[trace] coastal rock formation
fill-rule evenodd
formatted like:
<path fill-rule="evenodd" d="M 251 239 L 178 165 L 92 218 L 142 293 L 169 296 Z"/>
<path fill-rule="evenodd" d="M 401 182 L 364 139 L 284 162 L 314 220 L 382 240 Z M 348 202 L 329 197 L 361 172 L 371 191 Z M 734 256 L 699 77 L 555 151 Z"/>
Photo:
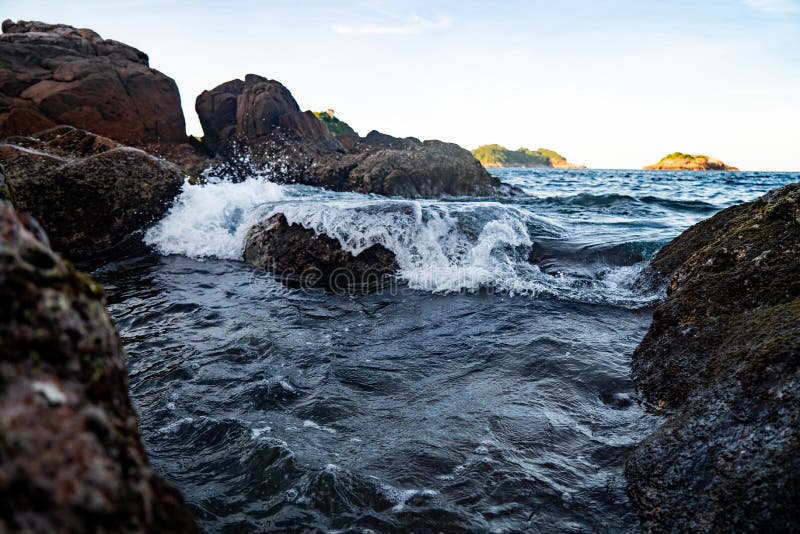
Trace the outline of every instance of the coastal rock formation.
<path fill-rule="evenodd" d="M 202 93 L 196 99 L 196 109 L 204 131 L 203 144 L 213 153 L 222 152 L 231 141 L 245 142 L 252 146 L 268 140 L 278 129 L 283 134 L 302 140 L 321 141 L 334 149 L 339 147 L 328 131 L 311 112 L 302 113 L 297 103 L 288 89 L 278 82 L 249 73 L 244 80 L 232 80 Z"/>
<path fill-rule="evenodd" d="M 543 148 L 533 150 L 523 147 L 516 150 L 510 150 L 500 145 L 492 144 L 478 147 L 472 151 L 473 156 L 480 161 L 483 166 L 489 168 L 515 167 L 530 168 L 586 169 L 585 166 L 571 163 L 561 155 L 555 151 Z"/>
<path fill-rule="evenodd" d="M 184 182 L 184 175 L 175 165 L 134 148 L 122 146 L 112 140 L 67 126 L 61 126 L 26 137 L 13 137 L 0 144 L 0 161 L 3 165 L 5 181 L 16 208 L 33 214 L 50 235 L 54 248 L 73 259 L 101 252 L 130 238 L 132 234 L 163 216 Z"/>
<path fill-rule="evenodd" d="M 186 143 L 185 125 L 175 81 L 149 66 L 148 56 L 137 49 L 116 41 L 103 39 L 92 30 L 35 22 L 6 20 L 2 25 L 3 33 L 0 37 L 0 66 L 4 72 L 0 84 L 0 137 L 31 134 L 51 126 L 67 124 L 134 146 L 142 146 L 152 143 Z"/>
<path fill-rule="evenodd" d="M 630 496 L 638 508 L 645 531 L 790 531 L 798 528 L 797 503 L 800 499 L 800 266 L 800 184 L 792 184 L 771 192 L 757 201 L 729 208 L 687 230 L 657 253 L 646 275 L 656 284 L 669 278 L 668 298 L 656 309 L 652 326 L 633 357 L 633 376 L 648 401 L 666 409 L 667 420 L 662 427 L 635 449 L 626 468 Z"/>
<path fill-rule="evenodd" d="M 426 197 L 445 195 L 473 195 L 484 196 L 498 194 L 500 182 L 487 173 L 469 153 L 456 145 L 437 141 L 420 141 L 414 138 L 400 139 L 373 131 L 363 139 L 351 133 L 341 135 L 342 142 L 332 136 L 328 128 L 311 112 L 302 112 L 289 91 L 279 82 L 250 74 L 243 80 L 234 80 L 202 93 L 197 99 L 196 108 L 204 130 L 203 144 L 221 159 L 220 174 L 231 174 L 240 178 L 264 168 L 275 169 L 273 179 L 318 186 L 335 190 L 371 193 L 393 196 Z M 242 162 L 255 167 L 241 169 Z"/>
<path fill-rule="evenodd" d="M 298 283 L 305 287 L 320 287 L 337 292 L 367 291 L 381 286 L 397 271 L 398 265 L 394 254 L 379 244 L 372 245 L 356 255 L 343 249 L 338 241 L 324 234 L 320 235 L 298 224 L 289 224 L 285 216 L 279 213 L 252 228 L 247 235 L 243 259 L 250 265 L 270 271 L 290 283 Z"/>
<path fill-rule="evenodd" d="M 718 171 L 737 171 L 740 169 L 728 165 L 717 159 L 702 155 L 694 155 L 677 152 L 664 156 L 658 163 L 644 167 L 644 170 L 682 170 L 705 171 L 717 170 Z"/>
<path fill-rule="evenodd" d="M 375 193 L 387 196 L 402 196 L 411 198 L 432 197 L 443 195 L 460 196 L 487 196 L 498 194 L 500 181 L 488 174 L 478 161 L 473 158 L 468 151 L 455 144 L 433 140 L 423 141 L 413 138 L 400 139 L 373 131 L 344 153 L 332 153 L 319 155 L 308 162 L 302 175 L 302 182 L 336 190 Z"/>
<path fill-rule="evenodd" d="M 80 273 L 50 250 L 44 232 L 31 218 L 17 212 L 6 202 L 0 204 L 0 387 L 0 532 L 199 532 L 198 527 L 185 506 L 179 492 L 156 475 L 149 466 L 138 430 L 136 414 L 129 400 L 125 357 L 116 331 L 106 311 L 103 290 L 94 280 Z"/>

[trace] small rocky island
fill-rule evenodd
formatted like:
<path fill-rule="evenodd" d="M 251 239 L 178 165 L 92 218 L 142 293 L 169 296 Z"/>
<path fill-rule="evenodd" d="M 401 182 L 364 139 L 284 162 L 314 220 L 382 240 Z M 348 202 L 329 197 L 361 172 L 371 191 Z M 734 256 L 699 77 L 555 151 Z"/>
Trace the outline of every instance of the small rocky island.
<path fill-rule="evenodd" d="M 655 164 L 644 167 L 644 170 L 681 170 L 704 171 L 737 171 L 740 169 L 726 164 L 720 160 L 704 155 L 693 155 L 679 152 L 675 152 L 664 157 Z"/>
<path fill-rule="evenodd" d="M 472 151 L 473 156 L 480 161 L 484 167 L 493 168 L 511 167 L 534 168 L 557 168 L 564 169 L 585 168 L 585 166 L 571 163 L 564 157 L 555 151 L 544 148 L 533 150 L 523 147 L 516 150 L 511 150 L 498 144 L 481 145 Z"/>

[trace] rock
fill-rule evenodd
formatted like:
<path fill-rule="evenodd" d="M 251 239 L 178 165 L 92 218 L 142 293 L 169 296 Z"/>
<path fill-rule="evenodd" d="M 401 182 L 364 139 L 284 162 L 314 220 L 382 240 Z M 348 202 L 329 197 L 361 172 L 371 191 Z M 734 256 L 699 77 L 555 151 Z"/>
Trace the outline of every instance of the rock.
<path fill-rule="evenodd" d="M 492 177 L 469 152 L 455 144 L 432 140 L 421 142 L 413 138 L 399 139 L 376 132 L 372 132 L 345 155 L 333 154 L 317 157 L 311 172 L 304 175 L 302 182 L 332 189 L 414 198 L 446 195 L 457 196 L 489 196 L 499 194 L 500 179 Z"/>
<path fill-rule="evenodd" d="M 328 131 L 311 112 L 301 113 L 297 103 L 287 88 L 278 82 L 249 73 L 243 81 L 237 79 L 224 83 L 209 91 L 205 91 L 197 97 L 195 106 L 204 132 L 203 142 L 210 151 L 215 154 L 223 152 L 228 144 L 234 141 L 254 145 L 269 140 L 272 134 L 281 128 L 283 134 L 300 140 L 311 141 L 321 141 L 333 149 L 340 148 Z"/>
<path fill-rule="evenodd" d="M 792 184 L 772 192 L 757 201 L 730 208 L 687 230 L 657 254 L 647 275 L 652 286 L 669 277 L 667 299 L 656 309 L 650 330 L 633 355 L 633 377 L 650 403 L 666 409 L 667 419 L 664 425 L 635 449 L 626 467 L 630 493 L 646 531 L 792 531 L 798 528 L 797 503 L 800 499 L 800 282 L 800 184 Z"/>
<path fill-rule="evenodd" d="M 130 239 L 131 235 L 162 217 L 182 186 L 185 176 L 175 165 L 136 149 L 122 146 L 109 139 L 69 127 L 63 126 L 36 134 L 29 138 L 13 138 L 14 143 L 0 142 L 0 161 L 3 165 L 6 182 L 17 208 L 30 213 L 37 218 L 51 237 L 54 248 L 74 259 L 99 253 Z"/>
<path fill-rule="evenodd" d="M 499 180 L 488 174 L 469 152 L 454 144 L 410 138 L 400 139 L 373 130 L 363 139 L 348 133 L 335 139 L 311 111 L 302 112 L 289 91 L 278 82 L 250 74 L 243 80 L 234 80 L 202 93 L 197 99 L 196 108 L 204 130 L 203 144 L 220 159 L 216 170 L 217 174 L 232 174 L 234 179 L 241 179 L 248 175 L 264 174 L 263 169 L 269 169 L 274 180 L 306 184 L 337 190 L 397 196 L 417 197 L 477 195 L 482 196 L 502 194 Z"/>
<path fill-rule="evenodd" d="M 0 202 L 6 201 L 13 202 L 10 191 L 8 187 L 7 182 L 5 176 L 5 172 L 1 164 L 0 166 Z"/>
<path fill-rule="evenodd" d="M 279 213 L 252 228 L 247 235 L 244 253 L 244 260 L 252 266 L 270 271 L 290 283 L 298 283 L 305 287 L 321 287 L 336 292 L 369 291 L 382 286 L 399 268 L 394 254 L 379 244 L 372 245 L 356 255 L 343 249 L 338 241 L 326 235 L 317 235 L 313 230 L 305 228 L 298 224 L 289 224 L 285 216 Z"/>
<path fill-rule="evenodd" d="M 80 273 L 49 249 L 43 230 L 30 218 L 15 211 L 8 203 L 0 202 L 0 327 L 0 527 L 1 532 L 200 532 L 177 490 L 156 475 L 149 465 L 138 430 L 137 417 L 129 399 L 125 357 L 116 331 L 106 311 L 103 290 L 94 280 Z"/>
<path fill-rule="evenodd" d="M 336 140 L 340 142 L 344 150 L 348 151 L 352 150 L 362 139 L 356 134 L 340 134 L 335 136 Z"/>
<path fill-rule="evenodd" d="M 236 136 L 237 118 L 237 106 L 238 98 L 244 91 L 244 81 L 236 79 L 222 84 L 209 91 L 205 91 L 196 98 L 195 108 L 204 132 L 202 142 L 210 152 L 216 154 L 222 149 L 224 144 Z"/>
<path fill-rule="evenodd" d="M 185 125 L 178 90 L 174 80 L 151 68 L 146 54 L 130 46 L 111 40 L 105 40 L 91 30 L 26 21 L 5 21 L 0 39 L 0 65 L 4 73 L 0 81 L 0 137 L 27 135 L 58 124 L 68 124 L 126 144 L 141 146 L 151 143 L 186 143 Z"/>
<path fill-rule="evenodd" d="M 694 155 L 676 152 L 663 157 L 658 163 L 644 167 L 644 170 L 681 170 L 704 171 L 716 170 L 721 171 L 738 171 L 738 168 L 730 166 L 719 160 L 705 155 Z"/>

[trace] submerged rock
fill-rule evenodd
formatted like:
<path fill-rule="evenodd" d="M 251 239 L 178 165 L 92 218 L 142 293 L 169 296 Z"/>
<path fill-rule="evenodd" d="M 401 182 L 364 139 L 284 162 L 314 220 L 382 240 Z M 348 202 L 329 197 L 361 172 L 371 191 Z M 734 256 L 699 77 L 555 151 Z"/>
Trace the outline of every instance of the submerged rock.
<path fill-rule="evenodd" d="M 729 208 L 687 230 L 657 253 L 646 275 L 653 286 L 669 278 L 668 297 L 655 311 L 652 326 L 633 356 L 633 376 L 648 401 L 667 410 L 667 422 L 635 449 L 626 467 L 630 496 L 638 508 L 644 529 L 658 531 L 714 530 L 719 531 L 767 530 L 790 531 L 800 526 L 796 503 L 800 502 L 800 184 L 792 184 L 771 192 L 757 201 Z"/>
<path fill-rule="evenodd" d="M 0 144 L 0 157 L 5 173 L 5 180 L 17 208 L 30 213 L 39 220 L 50 236 L 55 249 L 73 259 L 102 252 L 130 238 L 132 234 L 160 218 L 166 211 L 184 182 L 184 175 L 175 165 L 136 149 L 122 146 L 109 139 L 67 126 L 61 126 L 27 137 L 13 137 Z"/>
<path fill-rule="evenodd" d="M 15 211 L 10 204 L 0 201 L 0 388 L 0 532 L 199 532 L 179 493 L 150 469 L 137 426 L 137 416 L 129 400 L 125 357 L 117 333 L 107 313 L 102 288 L 51 251 L 44 232 L 32 219 Z"/>
<path fill-rule="evenodd" d="M 372 245 L 356 255 L 343 249 L 338 241 L 324 234 L 320 235 L 298 224 L 289 224 L 285 216 L 279 213 L 252 228 L 246 238 L 244 258 L 248 264 L 272 272 L 287 282 L 299 284 L 304 287 L 320 287 L 336 292 L 369 291 L 382 286 L 399 269 L 394 253 L 379 244 Z"/>
<path fill-rule="evenodd" d="M 204 131 L 203 144 L 224 161 L 220 170 L 238 169 L 234 174 L 238 177 L 258 172 L 253 169 L 239 169 L 241 161 L 257 167 L 274 169 L 277 176 L 286 181 L 323 187 L 334 190 L 373 193 L 390 196 L 429 197 L 444 195 L 488 196 L 502 193 L 499 180 L 491 176 L 469 152 L 454 144 L 410 138 L 400 139 L 374 131 L 362 138 L 352 134 L 334 137 L 312 112 L 302 112 L 289 91 L 278 82 L 250 74 L 243 80 L 232 80 L 200 95 L 195 103 Z M 246 156 L 239 149 L 243 146 L 247 147 Z"/>

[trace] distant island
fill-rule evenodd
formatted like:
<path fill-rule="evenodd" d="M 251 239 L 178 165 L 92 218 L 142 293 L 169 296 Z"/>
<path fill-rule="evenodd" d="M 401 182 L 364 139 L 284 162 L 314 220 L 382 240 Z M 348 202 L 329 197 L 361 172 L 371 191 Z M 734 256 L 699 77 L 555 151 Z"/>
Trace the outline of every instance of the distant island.
<path fill-rule="evenodd" d="M 333 109 L 329 109 L 325 111 L 313 112 L 313 113 L 328 129 L 332 136 L 347 134 L 354 135 L 358 135 L 352 127 L 351 127 L 345 122 L 335 117 L 335 113 Z"/>
<path fill-rule="evenodd" d="M 740 169 L 726 164 L 720 160 L 704 155 L 693 155 L 679 152 L 675 152 L 666 156 L 655 164 L 644 167 L 644 170 L 714 170 L 737 171 Z"/>
<path fill-rule="evenodd" d="M 481 145 L 472 151 L 473 156 L 480 161 L 484 167 L 520 167 L 543 168 L 586 168 L 569 162 L 566 158 L 552 150 L 543 148 L 533 150 L 523 147 L 517 150 L 511 150 L 497 144 Z"/>

